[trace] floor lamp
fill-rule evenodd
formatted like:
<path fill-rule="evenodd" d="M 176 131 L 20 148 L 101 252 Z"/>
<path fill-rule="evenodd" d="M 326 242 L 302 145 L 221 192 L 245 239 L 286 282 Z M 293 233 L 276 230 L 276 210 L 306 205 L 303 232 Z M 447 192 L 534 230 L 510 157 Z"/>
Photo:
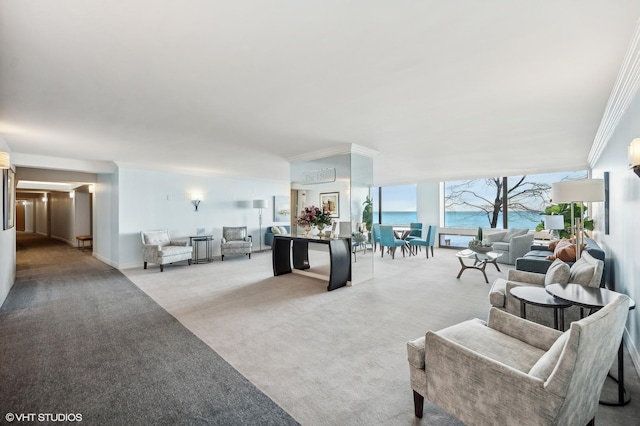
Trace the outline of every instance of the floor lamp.
<path fill-rule="evenodd" d="M 259 209 L 259 225 L 260 231 L 259 229 L 260 235 L 259 234 L 260 239 L 260 253 L 262 250 L 262 212 L 264 208 L 268 208 L 268 201 L 264 199 L 255 199 L 257 200 L 253 200 L 253 208 L 255 208 Z"/>
<path fill-rule="evenodd" d="M 582 222 L 584 214 L 581 205 L 581 217 L 576 219 L 574 216 L 574 203 L 578 202 L 582 203 L 589 202 L 599 202 L 604 201 L 604 179 L 584 179 L 578 180 L 564 181 L 552 184 L 552 199 L 553 203 L 571 203 L 571 226 L 572 238 L 575 234 L 576 240 L 576 259 L 580 259 L 581 252 L 582 235 L 584 230 Z"/>

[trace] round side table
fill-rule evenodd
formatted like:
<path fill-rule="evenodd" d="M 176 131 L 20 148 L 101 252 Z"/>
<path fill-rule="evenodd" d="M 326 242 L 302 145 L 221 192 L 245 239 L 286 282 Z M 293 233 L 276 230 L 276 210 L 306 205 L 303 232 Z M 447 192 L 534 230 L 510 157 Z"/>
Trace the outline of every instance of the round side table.
<path fill-rule="evenodd" d="M 521 317 L 526 319 L 526 305 L 528 304 L 536 306 L 545 307 L 554 309 L 554 328 L 557 330 L 564 331 L 564 309 L 573 305 L 572 304 L 557 298 L 547 293 L 544 287 L 532 286 L 519 286 L 511 289 L 510 294 L 521 302 Z"/>

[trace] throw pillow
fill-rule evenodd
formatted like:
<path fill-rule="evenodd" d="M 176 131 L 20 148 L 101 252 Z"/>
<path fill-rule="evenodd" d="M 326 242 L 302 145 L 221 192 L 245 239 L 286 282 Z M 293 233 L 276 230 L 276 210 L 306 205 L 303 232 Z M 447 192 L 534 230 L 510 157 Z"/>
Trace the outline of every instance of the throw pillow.
<path fill-rule="evenodd" d="M 277 226 L 273 226 L 272 228 L 271 226 L 271 230 L 273 234 L 281 234 L 280 230 Z"/>
<path fill-rule="evenodd" d="M 280 234 L 284 235 L 288 235 L 288 231 L 287 230 L 284 226 L 282 226 L 278 227 L 278 228 L 280 232 Z"/>
<path fill-rule="evenodd" d="M 529 372 L 530 375 L 537 377 L 545 381 L 553 371 L 559 360 L 561 354 L 569 337 L 570 331 L 568 330 L 563 333 L 554 343 L 550 348 L 532 367 Z"/>
<path fill-rule="evenodd" d="M 570 267 L 560 259 L 556 259 L 551 265 L 547 271 L 544 282 L 545 286 L 555 283 L 564 284 L 568 283 L 570 278 Z"/>
<path fill-rule="evenodd" d="M 575 246 L 571 248 L 572 245 L 570 241 L 571 240 L 563 239 L 556 244 L 554 251 L 554 254 L 546 257 L 547 260 L 551 260 L 560 259 L 565 262 L 575 262 L 576 258 L 575 253 Z"/>
<path fill-rule="evenodd" d="M 573 264 L 570 269 L 570 273 L 569 282 L 597 288 L 600 284 L 604 264 L 602 261 L 591 256 L 588 252 L 584 251 L 580 259 Z"/>

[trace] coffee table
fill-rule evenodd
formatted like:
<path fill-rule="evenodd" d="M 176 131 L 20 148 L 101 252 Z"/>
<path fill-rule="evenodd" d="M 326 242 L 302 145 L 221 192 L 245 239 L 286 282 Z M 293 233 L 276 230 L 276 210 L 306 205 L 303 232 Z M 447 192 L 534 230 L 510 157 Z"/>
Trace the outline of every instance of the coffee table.
<path fill-rule="evenodd" d="M 503 253 L 495 252 L 480 253 L 467 249 L 455 253 L 461 265 L 461 268 L 457 277 L 459 279 L 463 272 L 467 269 L 475 269 L 481 271 L 487 284 L 489 283 L 485 270 L 488 263 L 494 264 L 497 270 L 501 272 L 497 264 L 497 260 Z M 462 259 L 473 259 L 474 263 L 470 265 L 465 264 Z"/>
<path fill-rule="evenodd" d="M 604 288 L 594 287 L 589 287 L 578 284 L 552 284 L 545 287 L 549 294 L 573 304 L 581 307 L 590 309 L 590 313 L 599 310 L 614 299 L 619 293 Z M 618 380 L 610 375 L 608 376 L 618 383 L 618 397 L 617 401 L 600 400 L 600 404 L 612 406 L 622 406 L 630 403 L 630 396 L 624 387 L 624 366 L 623 368 L 624 354 L 623 343 L 621 342 L 618 351 Z M 635 309 L 635 302 L 630 300 L 629 310 Z"/>
<path fill-rule="evenodd" d="M 557 330 L 564 331 L 564 309 L 573 305 L 572 304 L 557 298 L 547 293 L 544 287 L 532 286 L 521 286 L 512 288 L 511 287 L 510 294 L 521 302 L 521 317 L 526 319 L 526 304 L 544 307 L 553 308 L 554 310 L 554 328 Z"/>

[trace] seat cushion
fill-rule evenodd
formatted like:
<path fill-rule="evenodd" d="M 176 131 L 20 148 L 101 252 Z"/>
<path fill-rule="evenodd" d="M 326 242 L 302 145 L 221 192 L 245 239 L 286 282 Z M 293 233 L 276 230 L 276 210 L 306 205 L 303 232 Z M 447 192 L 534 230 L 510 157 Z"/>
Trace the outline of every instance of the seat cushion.
<path fill-rule="evenodd" d="M 542 350 L 486 326 L 484 322 L 478 319 L 472 319 L 444 329 L 436 333 L 484 356 L 495 360 L 527 374 L 546 351 Z M 425 337 L 407 343 L 409 364 L 417 368 L 425 369 Z"/>
<path fill-rule="evenodd" d="M 273 226 L 272 228 L 271 226 L 271 231 L 274 235 L 281 234 L 281 231 L 279 227 L 275 226 Z"/>
<path fill-rule="evenodd" d="M 193 247 L 189 246 L 163 246 L 160 251 L 162 257 L 163 256 L 175 256 L 184 254 L 188 254 L 192 253 Z"/>

